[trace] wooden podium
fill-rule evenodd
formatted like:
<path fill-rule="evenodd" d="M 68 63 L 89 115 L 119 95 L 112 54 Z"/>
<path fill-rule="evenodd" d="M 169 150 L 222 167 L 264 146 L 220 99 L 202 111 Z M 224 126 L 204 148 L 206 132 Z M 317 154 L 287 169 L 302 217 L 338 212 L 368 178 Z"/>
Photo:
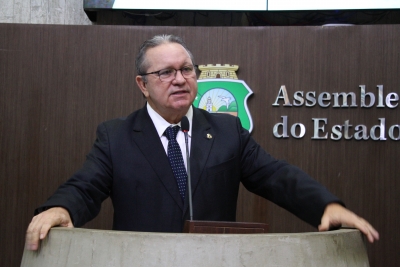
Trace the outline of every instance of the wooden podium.
<path fill-rule="evenodd" d="M 217 234 L 251 234 L 268 233 L 268 225 L 264 223 L 237 222 L 232 222 L 210 221 L 203 221 L 189 220 L 185 222 L 183 233 L 194 233 Z"/>

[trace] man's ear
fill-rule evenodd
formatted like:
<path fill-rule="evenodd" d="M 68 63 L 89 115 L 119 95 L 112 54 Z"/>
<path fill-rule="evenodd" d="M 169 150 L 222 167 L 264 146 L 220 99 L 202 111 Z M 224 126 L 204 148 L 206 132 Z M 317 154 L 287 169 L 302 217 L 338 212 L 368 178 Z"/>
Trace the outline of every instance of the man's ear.
<path fill-rule="evenodd" d="M 136 82 L 138 86 L 142 92 L 145 97 L 147 98 L 148 96 L 147 85 L 142 76 L 138 75 L 137 77 L 136 75 Z"/>

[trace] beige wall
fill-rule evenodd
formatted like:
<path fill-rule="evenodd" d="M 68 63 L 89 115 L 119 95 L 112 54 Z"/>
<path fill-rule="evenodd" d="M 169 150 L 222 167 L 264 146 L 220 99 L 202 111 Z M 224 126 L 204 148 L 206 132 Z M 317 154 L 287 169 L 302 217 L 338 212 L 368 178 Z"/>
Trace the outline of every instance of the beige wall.
<path fill-rule="evenodd" d="M 85 25 L 93 24 L 86 15 L 83 9 L 83 0 L 0 0 L 0 23 L 20 23 L 43 24 L 62 24 Z"/>

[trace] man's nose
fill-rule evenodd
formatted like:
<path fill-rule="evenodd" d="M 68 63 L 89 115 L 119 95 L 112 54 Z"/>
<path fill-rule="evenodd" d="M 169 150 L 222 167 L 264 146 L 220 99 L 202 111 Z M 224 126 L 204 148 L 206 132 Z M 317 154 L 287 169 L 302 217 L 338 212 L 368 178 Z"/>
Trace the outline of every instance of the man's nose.
<path fill-rule="evenodd" d="M 182 74 L 182 71 L 180 70 L 176 70 L 175 77 L 173 81 L 173 82 L 178 83 L 186 82 L 186 80 Z"/>

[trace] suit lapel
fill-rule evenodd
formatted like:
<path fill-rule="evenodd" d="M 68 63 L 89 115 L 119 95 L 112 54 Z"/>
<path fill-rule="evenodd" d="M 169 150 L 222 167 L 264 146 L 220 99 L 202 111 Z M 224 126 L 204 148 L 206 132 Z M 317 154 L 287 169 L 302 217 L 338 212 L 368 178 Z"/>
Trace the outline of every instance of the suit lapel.
<path fill-rule="evenodd" d="M 205 166 L 209 156 L 213 143 L 214 138 L 213 137 L 215 133 L 213 131 L 210 124 L 201 112 L 197 109 L 193 108 L 192 134 L 191 143 L 190 155 L 191 173 L 192 195 L 193 196 L 195 195 L 196 189 L 202 175 L 205 170 Z M 184 212 L 185 216 L 188 211 L 188 197 L 185 198 Z M 195 216 L 195 210 L 194 212 L 194 218 Z"/>
<path fill-rule="evenodd" d="M 165 151 L 152 121 L 145 107 L 141 109 L 133 126 L 132 135 L 132 140 L 139 148 L 141 152 L 150 164 L 160 180 L 179 207 L 183 210 L 183 205 L 178 188 L 166 155 Z"/>

